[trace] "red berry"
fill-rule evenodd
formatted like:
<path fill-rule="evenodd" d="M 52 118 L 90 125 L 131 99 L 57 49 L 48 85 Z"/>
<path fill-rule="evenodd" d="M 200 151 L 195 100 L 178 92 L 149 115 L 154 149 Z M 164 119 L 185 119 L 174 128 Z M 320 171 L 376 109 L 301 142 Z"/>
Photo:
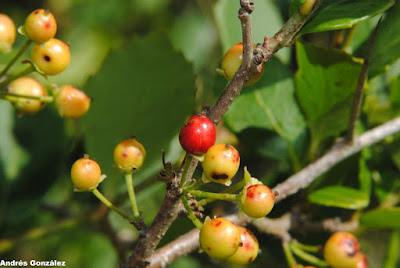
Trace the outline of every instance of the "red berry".
<path fill-rule="evenodd" d="M 224 218 L 216 218 L 206 222 L 200 231 L 199 240 L 200 246 L 210 257 L 221 260 L 225 259 L 233 255 L 238 249 L 241 241 L 240 239 L 241 235 L 239 229 L 235 224 L 228 220 Z"/>
<path fill-rule="evenodd" d="M 215 144 L 216 136 L 216 132 L 215 127 L 212 121 L 208 119 L 205 115 L 196 115 L 187 120 L 185 125 L 180 132 L 179 139 L 181 145 L 186 152 L 190 154 L 199 155 L 205 154 L 210 147 Z"/>
<path fill-rule="evenodd" d="M 114 154 L 113 155 L 115 164 L 122 172 L 127 173 L 132 173 L 136 171 L 141 168 L 146 157 L 146 153 L 145 149 L 142 144 L 135 139 L 136 138 L 132 138 L 123 141 L 116 146 L 114 150 Z"/>
<path fill-rule="evenodd" d="M 55 19 L 52 13 L 47 10 L 43 9 L 37 9 L 30 14 L 27 18 L 25 22 L 24 29 L 26 34 L 29 38 L 35 42 L 39 43 L 43 43 L 48 41 L 54 37 L 56 33 L 57 29 L 57 24 Z"/>
<path fill-rule="evenodd" d="M 102 180 L 100 167 L 96 161 L 92 160 L 86 157 L 76 160 L 71 169 L 71 178 L 74 185 L 77 190 L 84 191 L 89 191 L 96 188 L 101 181 Z"/>
<path fill-rule="evenodd" d="M 242 43 L 238 43 L 232 47 L 228 50 L 224 56 L 222 61 L 221 68 L 223 69 L 225 78 L 228 80 L 232 79 L 239 68 L 242 62 L 243 54 L 243 45 Z M 263 65 L 261 73 L 259 73 L 250 78 L 250 79 L 246 84 L 246 86 L 252 85 L 258 81 L 261 77 L 264 70 L 264 65 Z"/>
<path fill-rule="evenodd" d="M 70 53 L 69 46 L 65 43 L 57 39 L 51 39 L 41 45 L 37 44 L 33 47 L 31 54 L 32 60 L 37 67 L 40 71 L 47 75 L 53 75 L 57 74 L 61 72 L 69 65 L 70 61 Z"/>
<path fill-rule="evenodd" d="M 226 144 L 216 144 L 209 148 L 209 149 L 205 155 L 203 163 L 203 174 L 205 178 L 214 182 L 222 184 L 230 184 L 231 180 L 238 170 L 240 163 L 240 157 L 238 152 L 233 146 Z"/>
<path fill-rule="evenodd" d="M 336 232 L 329 238 L 325 244 L 324 249 L 324 257 L 326 261 L 330 264 L 332 268 L 354 268 L 358 264 L 359 260 L 356 256 L 359 251 L 359 244 L 357 238 L 353 235 L 347 232 Z"/>
<path fill-rule="evenodd" d="M 262 184 L 250 185 L 246 190 L 246 195 L 243 202 L 242 207 L 242 211 L 248 216 L 254 218 L 259 218 L 264 217 L 269 214 L 273 207 L 274 203 L 275 196 L 271 189 L 267 186 Z"/>
<path fill-rule="evenodd" d="M 259 250 L 259 245 L 257 239 L 251 231 L 243 227 L 239 226 L 238 226 L 241 236 L 241 244 L 239 248 L 234 255 L 226 259 L 229 263 L 240 265 L 244 265 L 250 263 L 255 260 L 258 254 Z"/>
<path fill-rule="evenodd" d="M 10 52 L 14 43 L 16 36 L 16 29 L 15 25 L 13 21 L 8 15 L 4 14 L 0 14 L 0 53 L 3 53 Z"/>
<path fill-rule="evenodd" d="M 55 91 L 54 96 L 54 102 L 59 113 L 61 117 L 68 118 L 74 118 L 79 117 L 85 114 L 89 110 L 91 102 L 91 98 L 90 98 L 82 91 L 74 87 L 69 85 L 65 85 Z"/>

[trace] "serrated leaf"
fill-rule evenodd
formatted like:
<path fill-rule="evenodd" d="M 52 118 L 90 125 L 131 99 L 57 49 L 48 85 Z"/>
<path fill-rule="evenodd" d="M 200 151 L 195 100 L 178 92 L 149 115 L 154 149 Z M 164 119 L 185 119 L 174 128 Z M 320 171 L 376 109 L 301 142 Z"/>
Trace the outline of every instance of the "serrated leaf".
<path fill-rule="evenodd" d="M 370 228 L 383 228 L 396 229 L 400 229 L 400 207 L 393 207 L 395 208 L 381 209 L 376 209 L 368 212 L 362 215 L 360 219 L 360 224 L 363 226 Z"/>
<path fill-rule="evenodd" d="M 324 2 L 323 6 L 319 9 L 306 25 L 301 30 L 300 34 L 303 34 L 315 32 L 326 31 L 350 28 L 354 25 L 366 20 L 379 14 L 390 8 L 394 3 L 396 1 L 390 0 L 365 0 L 361 1 L 345 0 L 329 0 Z"/>
<path fill-rule="evenodd" d="M 236 133 L 251 129 L 262 129 L 274 132 L 283 140 L 283 150 L 289 151 L 293 158 L 297 158 L 295 145 L 304 133 L 306 125 L 297 103 L 294 97 L 294 89 L 293 76 L 289 69 L 281 63 L 276 58 L 272 58 L 265 66 L 264 74 L 260 81 L 250 88 L 245 88 L 229 109 L 225 116 L 225 123 Z M 258 151 L 261 152 L 269 149 L 259 145 Z"/>
<path fill-rule="evenodd" d="M 342 186 L 329 186 L 316 191 L 312 193 L 308 196 L 308 200 L 313 203 L 319 204 L 324 206 L 345 208 L 346 209 L 359 209 L 364 208 L 369 205 L 369 200 L 368 195 L 361 191 L 355 189 Z"/>
<path fill-rule="evenodd" d="M 187 116 L 191 113 L 194 103 L 194 80 L 191 65 L 186 62 L 182 54 L 175 52 L 164 33 L 157 32 L 143 38 L 134 38 L 123 48 L 112 53 L 108 56 L 99 72 L 95 76 L 90 78 L 86 86 L 89 96 L 94 98 L 93 105 L 87 115 L 82 118 L 87 151 L 100 165 L 104 173 L 108 173 L 112 169 L 114 148 L 117 144 L 131 135 L 135 135 L 144 146 L 147 152 L 147 157 L 141 170 L 133 175 L 134 186 L 156 172 L 161 166 L 161 149 L 168 151 L 172 139 L 176 137 Z M 166 158 L 169 162 L 175 160 Z"/>

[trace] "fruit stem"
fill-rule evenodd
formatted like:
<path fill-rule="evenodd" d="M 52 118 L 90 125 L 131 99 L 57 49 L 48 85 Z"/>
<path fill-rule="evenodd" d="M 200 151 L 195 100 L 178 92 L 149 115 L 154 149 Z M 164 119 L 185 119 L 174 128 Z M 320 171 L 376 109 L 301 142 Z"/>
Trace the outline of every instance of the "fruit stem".
<path fill-rule="evenodd" d="M 126 183 L 130 200 L 132 207 L 133 216 L 136 223 L 140 218 L 140 215 L 136 200 L 134 190 L 132 179 L 132 173 L 126 173 L 125 176 Z"/>
<path fill-rule="evenodd" d="M 289 244 L 288 242 L 283 242 L 282 246 L 283 246 L 284 253 L 289 266 L 289 267 L 294 268 L 297 266 L 297 263 L 290 249 Z"/>
<path fill-rule="evenodd" d="M 290 249 L 297 257 L 298 257 L 307 262 L 319 267 L 329 267 L 329 264 L 326 262 L 318 258 L 317 257 L 306 252 L 302 249 L 298 247 L 298 244 L 291 242 L 289 243 Z"/>
<path fill-rule="evenodd" d="M 15 75 L 9 77 L 0 83 L 0 89 L 7 85 L 13 81 L 17 79 L 34 71 L 35 71 L 35 69 L 33 65 L 30 65 L 30 66 L 20 72 Z"/>
<path fill-rule="evenodd" d="M 232 201 L 237 201 L 239 195 L 237 194 L 221 193 L 217 193 L 207 192 L 199 190 L 190 190 L 188 193 L 194 196 L 201 198 L 209 198 L 221 200 Z"/>
<path fill-rule="evenodd" d="M 131 222 L 132 222 L 132 219 L 127 215 L 119 209 L 113 204 L 103 195 L 101 194 L 97 188 L 94 189 L 90 191 L 104 204 L 109 208 L 113 210 L 119 214 L 121 216 Z"/>
<path fill-rule="evenodd" d="M 46 103 L 52 103 L 54 100 L 55 99 L 51 96 L 34 96 L 15 94 L 7 92 L 0 92 L 0 98 L 9 100 L 11 102 L 16 102 L 20 98 L 28 99 L 39 100 Z"/>
<path fill-rule="evenodd" d="M 305 251 L 306 252 L 314 253 L 318 253 L 320 251 L 321 247 L 319 246 L 309 245 L 303 244 L 297 241 L 293 241 L 291 242 L 292 246 L 293 246 Z"/>
<path fill-rule="evenodd" d="M 16 54 L 10 61 L 3 69 L 0 74 L 0 78 L 1 77 L 7 73 L 7 72 L 12 66 L 16 61 L 25 51 L 30 45 L 33 41 L 29 39 L 27 39 L 23 46 L 22 46 Z"/>
<path fill-rule="evenodd" d="M 241 181 L 235 184 L 221 192 L 222 193 L 232 193 L 237 191 L 241 189 L 246 185 L 246 181 L 245 180 L 241 180 Z M 209 203 L 215 201 L 215 199 L 213 198 L 205 198 L 207 199 L 203 199 L 198 202 L 198 206 L 204 206 Z"/>
<path fill-rule="evenodd" d="M 182 175 L 180 184 L 180 188 L 183 188 L 187 180 L 187 174 L 193 158 L 193 156 L 189 154 L 186 154 L 184 168 Z"/>
<path fill-rule="evenodd" d="M 194 190 L 200 188 L 203 184 L 204 186 L 204 181 L 200 179 L 189 185 L 185 188 L 183 190 L 184 193 L 188 193 L 189 191 Z"/>
<path fill-rule="evenodd" d="M 203 223 L 195 216 L 185 196 L 182 195 L 181 198 L 183 204 L 188 214 L 187 216 L 200 231 L 203 226 Z"/>

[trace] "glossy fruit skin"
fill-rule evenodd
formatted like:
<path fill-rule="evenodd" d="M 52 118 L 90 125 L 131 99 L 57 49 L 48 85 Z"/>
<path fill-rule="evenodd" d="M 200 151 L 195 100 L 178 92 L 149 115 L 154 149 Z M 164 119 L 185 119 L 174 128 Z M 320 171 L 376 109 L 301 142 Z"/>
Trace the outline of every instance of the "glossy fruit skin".
<path fill-rule="evenodd" d="M 82 191 L 89 191 L 93 189 L 98 188 L 97 187 L 101 180 L 101 171 L 100 167 L 97 162 L 87 157 L 83 157 L 75 161 L 71 169 L 71 178 L 74 185 L 77 190 Z"/>
<path fill-rule="evenodd" d="M 75 118 L 80 117 L 86 113 L 89 109 L 91 104 L 91 99 L 82 91 L 70 85 L 65 85 L 56 90 L 54 94 L 54 102 L 59 113 L 61 117 L 66 118 Z"/>
<path fill-rule="evenodd" d="M 232 79 L 239 68 L 242 62 L 243 56 L 243 46 L 242 42 L 240 42 L 233 46 L 227 51 L 222 60 L 221 67 L 223 70 L 225 75 L 224 75 L 227 80 L 231 80 Z M 257 74 L 250 78 L 250 79 L 246 84 L 246 86 L 249 86 L 255 84 L 261 77 L 263 73 L 264 69 L 264 65 L 263 65 L 261 73 Z M 255 47 L 255 45 L 252 46 Z"/>
<path fill-rule="evenodd" d="M 259 218 L 264 217 L 270 213 L 274 205 L 275 196 L 271 189 L 267 186 L 262 184 L 256 184 L 248 187 L 246 191 L 246 195 L 244 201 L 242 205 L 242 211 L 248 216 L 252 218 Z"/>
<path fill-rule="evenodd" d="M 49 95 L 46 89 L 40 82 L 35 79 L 31 77 L 21 77 L 11 82 L 8 86 L 8 92 L 14 94 L 32 96 L 41 97 Z M 19 115 L 30 115 L 36 113 L 45 107 L 45 102 L 38 100 L 23 98 L 18 98 L 12 97 L 13 100 L 12 103 L 13 106 Z"/>
<path fill-rule="evenodd" d="M 213 122 L 204 115 L 196 115 L 187 120 L 184 126 L 180 132 L 179 136 L 179 140 L 182 147 L 187 153 L 195 155 L 200 155 L 205 154 L 210 147 L 215 144 L 216 136 L 216 131 Z"/>
<path fill-rule="evenodd" d="M 14 44 L 16 36 L 16 29 L 15 25 L 13 21 L 8 15 L 0 13 L 0 53 L 6 53 L 11 51 L 12 49 L 12 45 Z"/>
<path fill-rule="evenodd" d="M 28 37 L 33 41 L 37 43 L 43 43 L 48 41 L 54 37 L 56 33 L 57 29 L 57 23 L 52 13 L 47 10 L 43 9 L 38 9 L 29 14 L 25 21 L 24 28 L 25 32 Z"/>
<path fill-rule="evenodd" d="M 199 239 L 200 243 L 200 247 L 211 257 L 215 259 L 222 260 L 227 258 L 233 255 L 238 249 L 241 241 L 240 239 L 241 235 L 239 229 L 235 224 L 228 220 L 224 218 L 216 218 L 206 222 L 200 231 Z"/>
<path fill-rule="evenodd" d="M 251 231 L 243 227 L 239 226 L 238 226 L 241 236 L 241 245 L 234 255 L 226 259 L 229 262 L 233 264 L 242 265 L 248 264 L 254 261 L 256 258 L 258 254 L 259 250 L 259 244 L 257 239 Z"/>
<path fill-rule="evenodd" d="M 209 148 L 209 149 L 205 155 L 203 163 L 203 173 L 206 178 L 216 183 L 225 184 L 231 180 L 233 176 L 237 173 L 240 163 L 240 157 L 238 152 L 232 145 L 226 144 L 216 144 Z"/>
<path fill-rule="evenodd" d="M 70 62 L 70 52 L 69 47 L 66 43 L 54 38 L 40 45 L 38 44 L 35 45 L 32 50 L 31 55 L 32 60 L 37 67 L 40 71 L 47 75 L 54 75 L 59 73 L 66 69 Z"/>
<path fill-rule="evenodd" d="M 144 162 L 146 155 L 145 149 L 141 143 L 134 138 L 129 139 L 125 140 L 120 143 L 115 147 L 113 155 L 115 164 L 118 169 L 125 173 L 131 173 L 135 172 L 141 168 Z"/>
<path fill-rule="evenodd" d="M 359 260 L 356 256 L 359 251 L 359 245 L 358 241 L 356 237 L 350 233 L 346 232 L 336 232 L 329 238 L 325 244 L 324 249 L 324 257 L 326 261 L 330 264 L 332 268 L 354 268 L 358 264 Z"/>

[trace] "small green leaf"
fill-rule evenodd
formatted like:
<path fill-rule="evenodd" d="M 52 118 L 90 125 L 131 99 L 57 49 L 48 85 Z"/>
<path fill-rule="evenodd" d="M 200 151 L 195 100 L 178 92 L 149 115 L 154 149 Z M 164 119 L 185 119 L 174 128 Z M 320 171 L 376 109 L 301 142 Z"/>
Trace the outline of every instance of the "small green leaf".
<path fill-rule="evenodd" d="M 393 207 L 395 208 L 382 209 L 378 209 L 370 211 L 366 213 L 361 216 L 360 221 L 361 225 L 368 228 L 383 228 L 396 229 L 400 229 L 400 207 Z"/>
<path fill-rule="evenodd" d="M 345 208 L 346 209 L 358 209 L 365 208 L 369 203 L 369 198 L 365 193 L 355 189 L 342 186 L 328 186 L 330 187 L 323 188 L 312 193 L 308 196 L 308 200 L 313 203 L 319 204 L 324 206 Z"/>
<path fill-rule="evenodd" d="M 396 1 L 390 0 L 365 0 L 361 1 L 347 0 L 331 0 L 329 1 L 324 1 L 324 5 L 316 12 L 314 16 L 301 30 L 300 34 L 303 34 L 315 32 L 326 31 L 350 28 L 354 25 L 366 20 L 379 14 L 390 8 L 394 3 Z"/>

